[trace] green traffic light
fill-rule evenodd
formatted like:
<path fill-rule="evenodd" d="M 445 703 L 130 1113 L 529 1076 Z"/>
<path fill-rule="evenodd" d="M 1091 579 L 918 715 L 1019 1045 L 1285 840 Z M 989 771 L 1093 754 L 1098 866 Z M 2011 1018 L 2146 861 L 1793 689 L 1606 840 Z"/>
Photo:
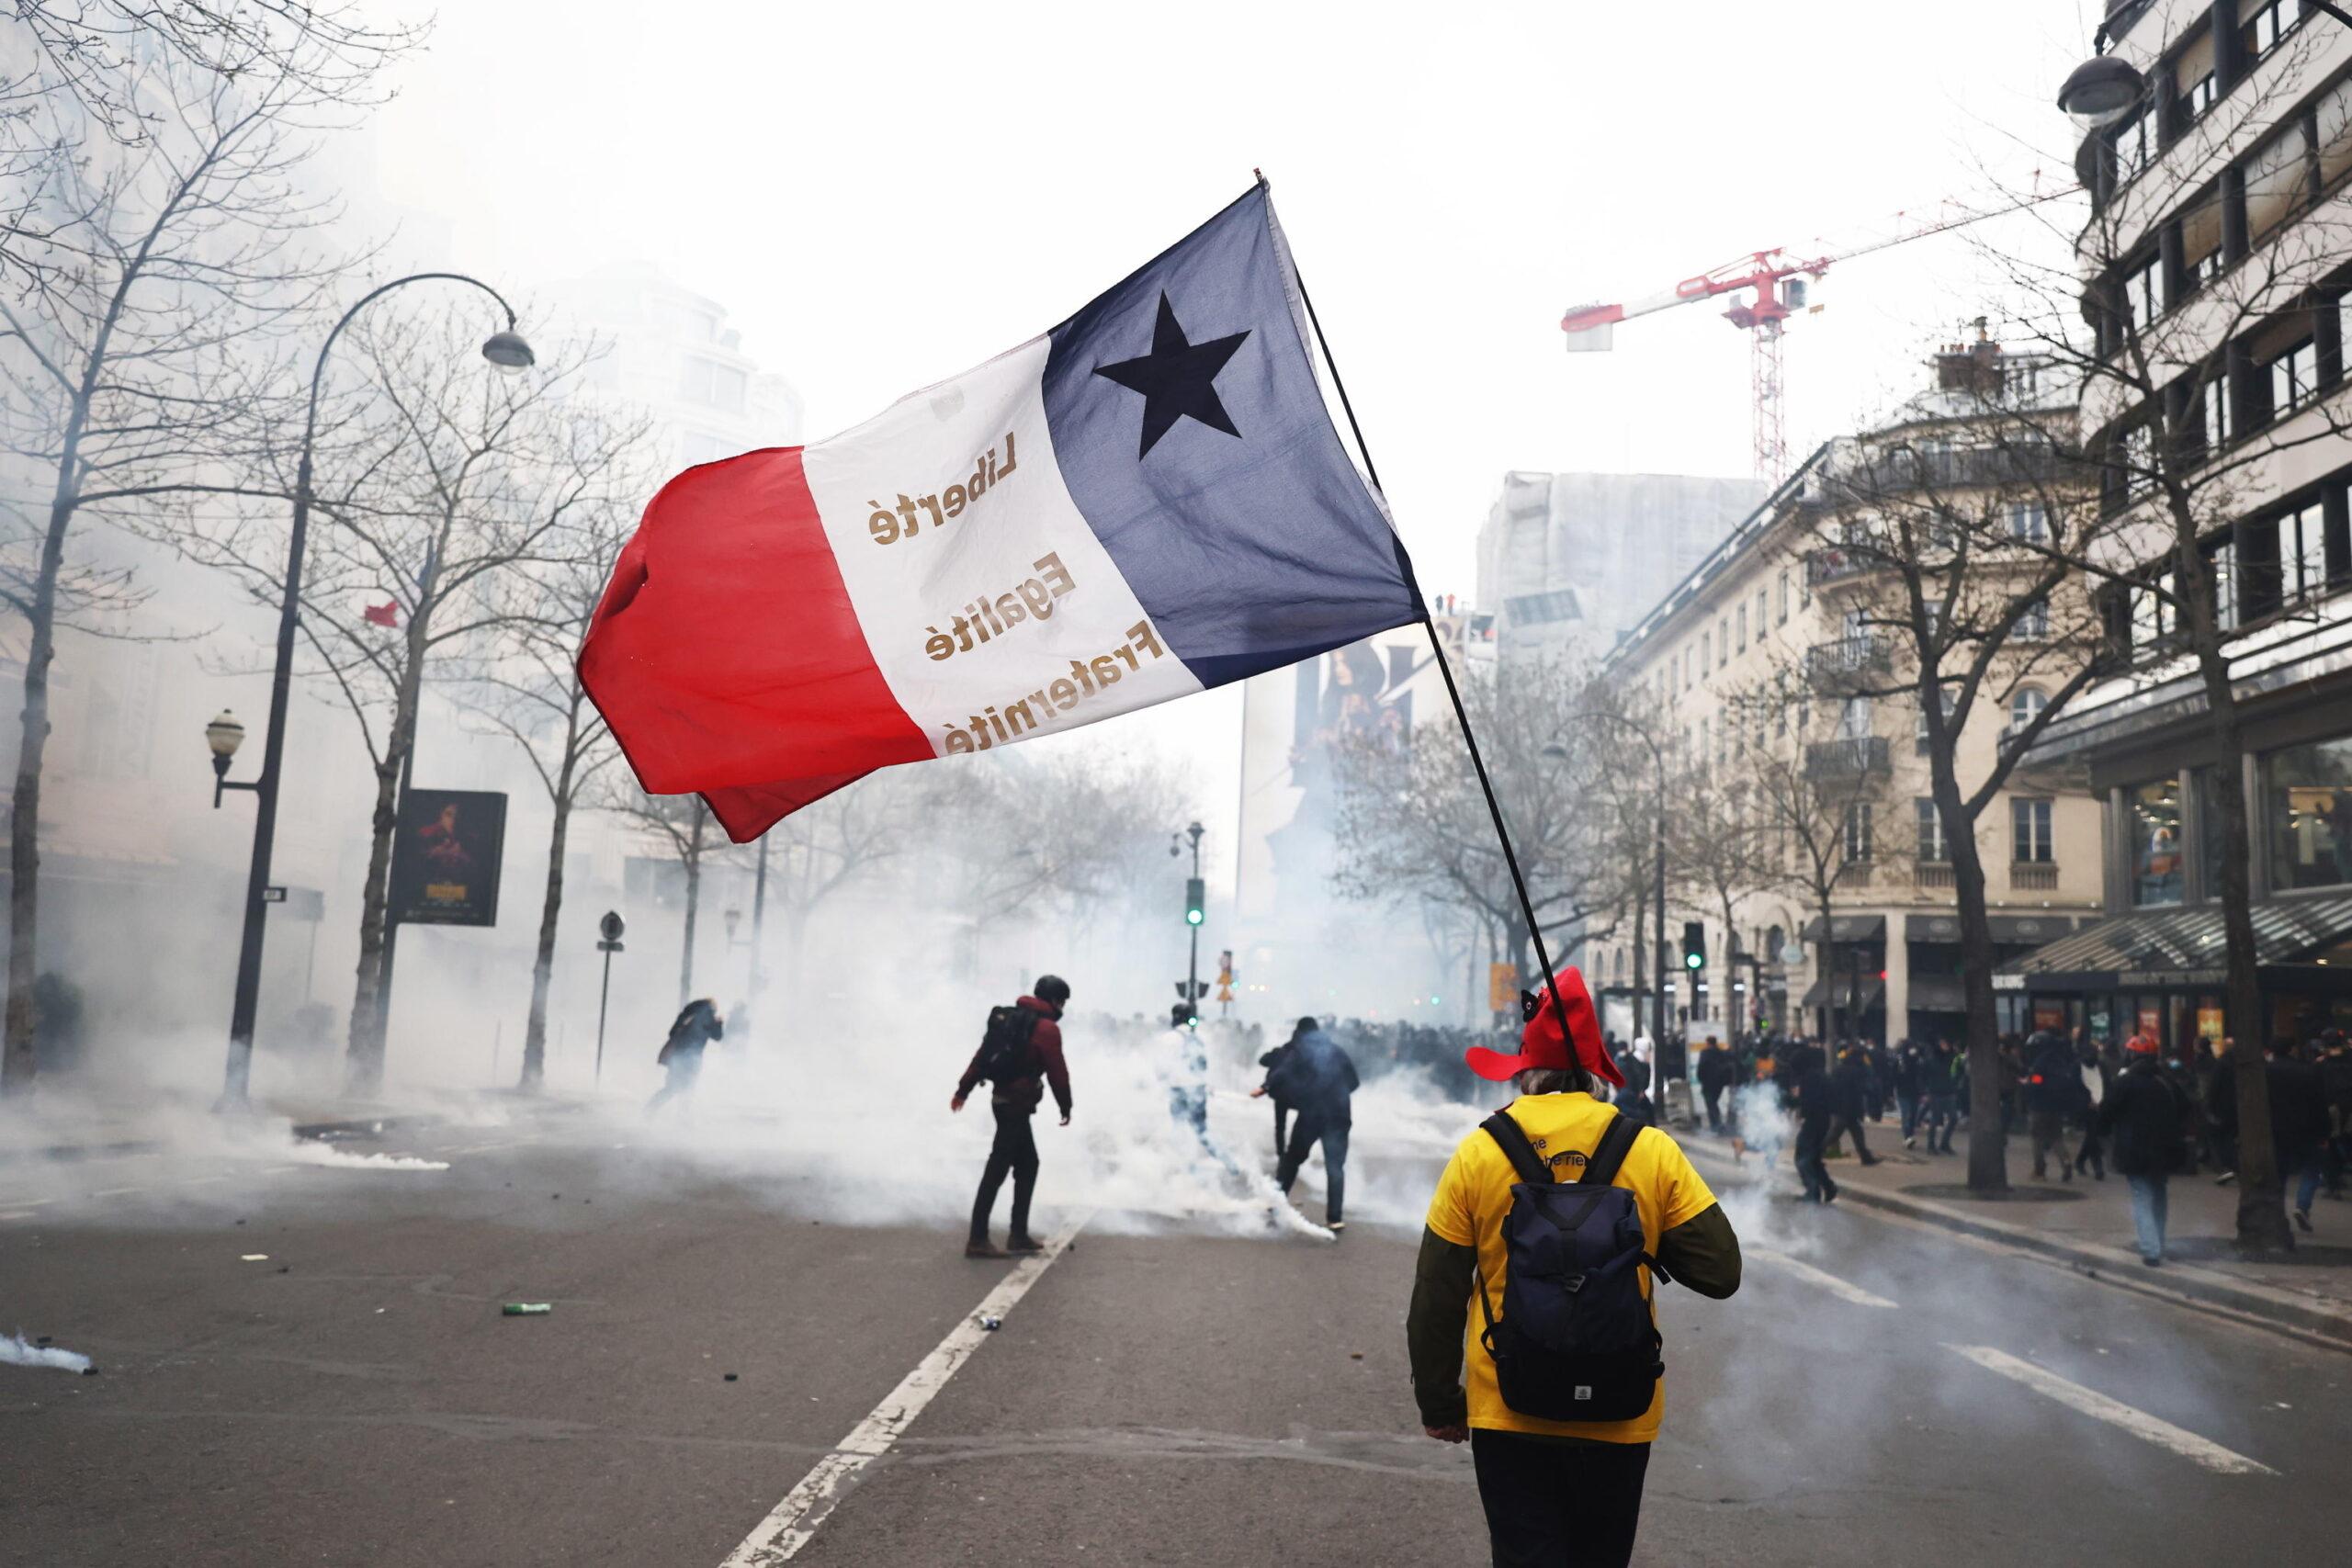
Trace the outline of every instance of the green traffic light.
<path fill-rule="evenodd" d="M 1694 971 L 1702 967 L 1705 962 L 1703 956 L 1696 953 L 1686 953 L 1685 961 L 1687 968 Z"/>
<path fill-rule="evenodd" d="M 1204 912 L 1198 908 L 1189 908 L 1186 914 L 1186 921 L 1189 925 L 1195 926 L 1202 925 L 1204 919 Z"/>

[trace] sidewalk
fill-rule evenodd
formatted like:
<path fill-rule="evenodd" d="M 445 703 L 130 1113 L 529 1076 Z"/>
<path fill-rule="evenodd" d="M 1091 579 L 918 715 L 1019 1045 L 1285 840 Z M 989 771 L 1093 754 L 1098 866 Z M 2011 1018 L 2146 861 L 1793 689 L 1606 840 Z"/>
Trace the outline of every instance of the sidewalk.
<path fill-rule="evenodd" d="M 15 1114 L 0 1107 L 0 1166 L 44 1161 L 68 1161 L 141 1155 L 183 1141 L 193 1130 L 200 1136 L 238 1135 L 241 1130 L 283 1121 L 297 1140 L 331 1142 L 397 1128 L 410 1130 L 453 1121 L 470 1122 L 492 1111 L 499 1116 L 534 1119 L 577 1111 L 583 1102 L 554 1096 L 535 1097 L 504 1089 L 458 1092 L 418 1090 L 393 1101 L 313 1095 L 257 1099 L 243 1116 L 227 1117 L 195 1100 L 161 1099 L 141 1101 L 65 1096 L 30 1102 Z"/>
<path fill-rule="evenodd" d="M 2313 1204 L 2312 1234 L 2297 1233 L 2298 1251 L 2286 1260 L 2244 1258 L 2234 1247 L 2236 1188 L 2217 1186 L 2211 1173 L 2175 1177 L 2170 1183 L 2166 1264 L 2154 1269 L 2143 1265 L 2136 1250 L 2127 1186 L 2112 1170 L 2103 1183 L 2079 1172 L 2072 1183 L 2031 1178 L 2030 1145 L 2016 1135 L 2008 1143 L 2009 1198 L 1989 1201 L 1967 1194 L 1964 1134 L 1951 1156 L 1905 1151 L 1895 1124 L 1891 1120 L 1867 1127 L 1880 1163 L 1865 1168 L 1849 1155 L 1828 1165 L 1841 1190 L 1838 1200 L 2034 1252 L 2129 1287 L 2161 1289 L 2352 1348 L 2352 1201 L 2321 1198 Z M 1702 1131 L 1678 1131 L 1678 1140 L 1711 1178 L 1740 1168 L 1760 1174 L 1758 1157 L 1734 1168 L 1728 1141 Z M 1795 1189 L 1786 1153 L 1773 1168 L 1779 1181 Z"/>

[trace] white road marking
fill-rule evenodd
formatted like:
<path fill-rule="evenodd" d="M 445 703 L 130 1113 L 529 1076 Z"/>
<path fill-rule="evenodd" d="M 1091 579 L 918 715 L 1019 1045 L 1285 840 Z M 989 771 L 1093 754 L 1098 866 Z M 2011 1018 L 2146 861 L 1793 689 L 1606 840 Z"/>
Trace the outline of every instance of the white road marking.
<path fill-rule="evenodd" d="M 1854 1304 L 1881 1309 L 1899 1309 L 1899 1303 L 1852 1284 L 1843 1279 L 1772 1248 L 1750 1247 L 1744 1249 L 1745 1256 L 1761 1259 Z"/>
<path fill-rule="evenodd" d="M 90 1198 L 100 1199 L 140 1193 L 146 1190 L 135 1185 L 95 1191 L 89 1194 Z"/>
<path fill-rule="evenodd" d="M 873 1411 L 812 1468 L 721 1564 L 721 1568 L 771 1568 L 792 1558 L 808 1543 L 862 1470 L 888 1451 L 952 1376 L 989 1337 L 981 1320 L 1004 1317 L 1057 1258 L 1091 1216 L 1091 1210 L 1082 1213 L 1046 1243 L 1046 1251 L 1017 1265 Z"/>
<path fill-rule="evenodd" d="M 0 1222 L 14 1221 L 36 1217 L 30 1210 L 14 1210 L 16 1211 L 0 1212 Z"/>
<path fill-rule="evenodd" d="M 2034 1364 L 1989 1347 L 1946 1344 L 1946 1348 L 2060 1403 L 2218 1472 L 2275 1474 L 2276 1471 L 2196 1434 L 2060 1377 Z"/>

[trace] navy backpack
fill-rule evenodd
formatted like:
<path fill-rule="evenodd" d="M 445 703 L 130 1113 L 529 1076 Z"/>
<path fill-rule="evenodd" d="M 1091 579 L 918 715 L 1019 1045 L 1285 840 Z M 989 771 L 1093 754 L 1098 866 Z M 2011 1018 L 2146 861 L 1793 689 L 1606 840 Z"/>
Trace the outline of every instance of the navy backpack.
<path fill-rule="evenodd" d="M 1557 1421 L 1622 1421 L 1639 1417 L 1648 1410 L 1663 1370 L 1658 1336 L 1641 1284 L 1640 1269 L 1645 1263 L 1659 1280 L 1671 1280 L 1648 1254 L 1635 1195 L 1611 1183 L 1642 1127 L 1622 1114 L 1613 1115 L 1577 1181 L 1561 1184 L 1509 1113 L 1498 1111 L 1481 1125 L 1506 1154 L 1519 1178 L 1503 1226 L 1508 1265 L 1499 1322 L 1483 1280 L 1476 1281 L 1486 1325 L 1480 1339 L 1494 1362 L 1503 1403 L 1520 1414 Z"/>

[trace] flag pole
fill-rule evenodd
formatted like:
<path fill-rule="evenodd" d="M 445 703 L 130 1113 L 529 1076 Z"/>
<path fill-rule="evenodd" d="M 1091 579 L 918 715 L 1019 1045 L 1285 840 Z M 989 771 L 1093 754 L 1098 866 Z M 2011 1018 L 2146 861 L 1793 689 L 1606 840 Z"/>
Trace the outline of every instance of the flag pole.
<path fill-rule="evenodd" d="M 1544 977 L 1544 983 L 1573 1058 L 1574 1047 L 1566 1008 L 1525 879 L 1439 630 L 1399 540 L 1397 551 L 1431 646 L 1494 826 L 1507 866 Z M 1292 275 L 1326 366 L 1329 371 L 1371 485 L 1385 499 L 1385 491 L 1304 280 L 1293 261 Z"/>

